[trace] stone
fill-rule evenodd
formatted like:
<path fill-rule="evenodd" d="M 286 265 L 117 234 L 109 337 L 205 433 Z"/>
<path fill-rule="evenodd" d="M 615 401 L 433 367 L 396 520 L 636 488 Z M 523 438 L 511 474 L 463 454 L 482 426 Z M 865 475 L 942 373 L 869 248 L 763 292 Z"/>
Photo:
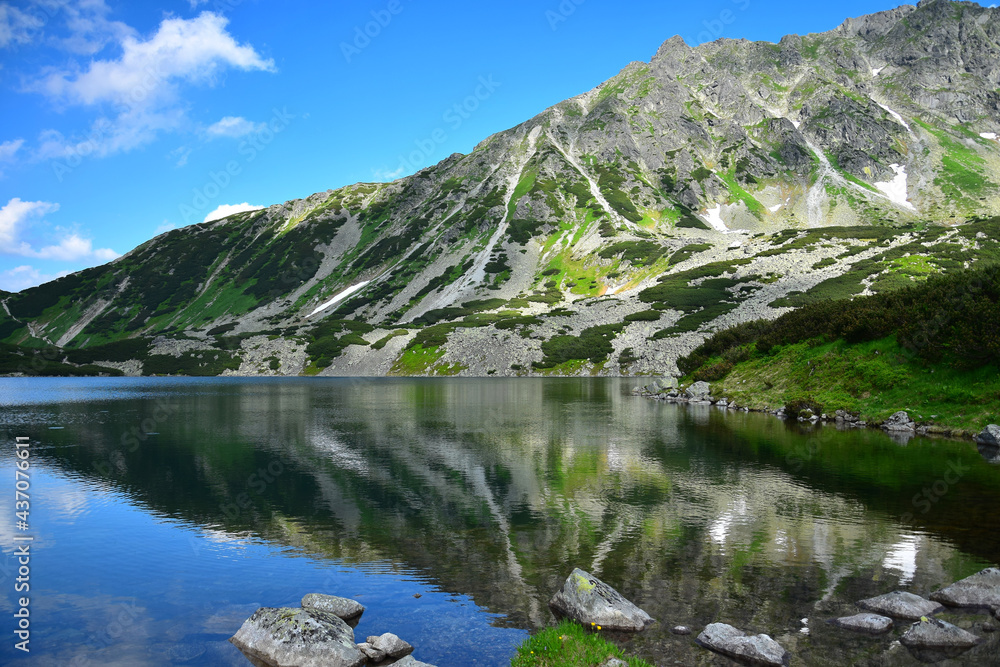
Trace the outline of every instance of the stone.
<path fill-rule="evenodd" d="M 762 634 L 751 636 L 732 626 L 722 623 L 711 623 L 697 637 L 695 641 L 701 646 L 735 660 L 739 662 L 777 667 L 789 665 L 790 655 L 785 649 L 768 635 Z"/>
<path fill-rule="evenodd" d="M 930 598 L 935 601 L 954 607 L 991 608 L 1000 606 L 1000 568 L 988 568 L 933 593 Z"/>
<path fill-rule="evenodd" d="M 861 601 L 857 603 L 860 608 L 883 615 L 904 620 L 918 620 L 922 617 L 931 615 L 945 609 L 942 605 L 932 602 L 912 593 L 901 591 L 896 591 Z"/>
<path fill-rule="evenodd" d="M 676 626 L 671 629 L 671 633 L 678 635 L 691 635 L 691 630 L 686 626 L 681 626 Z"/>
<path fill-rule="evenodd" d="M 856 615 L 834 619 L 830 622 L 839 627 L 853 631 L 866 632 L 872 634 L 881 634 L 889 631 L 893 625 L 892 619 L 887 617 L 872 613 L 860 613 Z"/>
<path fill-rule="evenodd" d="M 568 577 L 561 588 L 549 602 L 550 606 L 564 615 L 574 619 L 586 626 L 592 624 L 599 625 L 608 630 L 641 631 L 652 623 L 653 619 L 644 611 L 625 598 L 613 588 L 585 571 L 576 567 Z"/>
<path fill-rule="evenodd" d="M 368 660 L 355 644 L 353 630 L 342 619 L 331 613 L 301 609 L 261 607 L 244 623 L 230 641 L 252 660 L 256 660 L 280 667 L 360 667 Z"/>
<path fill-rule="evenodd" d="M 983 641 L 975 635 L 944 621 L 937 619 L 928 619 L 916 622 L 906 631 L 900 639 L 901 643 L 916 654 L 917 658 L 923 661 L 934 661 L 957 656 Z"/>
<path fill-rule="evenodd" d="M 898 411 L 888 418 L 883 424 L 883 429 L 889 431 L 908 431 L 913 432 L 916 428 L 916 424 L 905 411 Z"/>
<path fill-rule="evenodd" d="M 346 621 L 354 620 L 361 616 L 366 608 L 354 600 L 337 596 L 314 593 L 310 593 L 304 596 L 301 601 L 302 608 L 311 611 L 318 611 L 331 613 Z"/>
<path fill-rule="evenodd" d="M 414 647 L 394 634 L 388 632 L 378 636 L 371 636 L 367 637 L 367 643 L 373 648 L 384 653 L 391 658 L 399 658 L 408 655 L 413 652 Z"/>
<path fill-rule="evenodd" d="M 626 662 L 616 657 L 610 657 L 600 664 L 599 667 L 628 667 Z"/>
<path fill-rule="evenodd" d="M 420 661 L 412 657 L 412 655 L 408 655 L 392 663 L 392 667 L 435 667 L 434 665 Z"/>
<path fill-rule="evenodd" d="M 377 649 L 367 642 L 363 642 L 356 645 L 361 652 L 370 660 L 374 662 L 378 662 L 384 660 L 386 656 L 384 652 Z"/>
<path fill-rule="evenodd" d="M 1000 425 L 990 424 L 985 427 L 974 439 L 977 444 L 1000 447 Z"/>
<path fill-rule="evenodd" d="M 685 390 L 685 394 L 692 399 L 702 399 L 710 394 L 710 387 L 708 383 L 703 381 L 699 381 L 694 383 Z"/>

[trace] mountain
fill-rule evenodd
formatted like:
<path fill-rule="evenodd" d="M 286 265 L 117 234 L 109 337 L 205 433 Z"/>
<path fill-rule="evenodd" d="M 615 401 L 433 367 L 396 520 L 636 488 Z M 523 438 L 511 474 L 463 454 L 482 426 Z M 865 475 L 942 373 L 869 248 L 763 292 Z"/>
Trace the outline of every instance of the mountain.
<path fill-rule="evenodd" d="M 388 374 L 634 374 L 674 372 L 676 359 L 692 350 L 713 330 L 749 319 L 772 318 L 810 301 L 893 289 L 934 275 L 998 259 L 996 221 L 1000 203 L 1000 11 L 971 3 L 932 0 L 846 21 L 833 31 L 766 42 L 722 40 L 692 48 L 677 37 L 667 40 L 648 63 L 632 63 L 607 82 L 422 171 L 390 183 L 363 183 L 165 233 L 109 263 L 12 295 L 0 295 L 0 341 L 6 344 L 1 371 L 42 364 L 51 373 L 94 362 L 126 373 L 383 375 Z"/>

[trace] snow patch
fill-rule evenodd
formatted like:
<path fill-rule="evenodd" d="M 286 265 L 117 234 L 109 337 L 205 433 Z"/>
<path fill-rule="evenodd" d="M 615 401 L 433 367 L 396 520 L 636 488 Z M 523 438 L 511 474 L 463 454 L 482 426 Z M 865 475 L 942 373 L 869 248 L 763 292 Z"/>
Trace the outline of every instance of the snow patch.
<path fill-rule="evenodd" d="M 994 141 L 998 140 L 998 134 L 991 132 L 983 132 L 985 133 L 980 133 L 980 137 Z"/>
<path fill-rule="evenodd" d="M 319 306 L 313 311 L 310 313 L 309 317 L 311 317 L 358 291 L 371 281 L 364 281 L 342 291 L 328 301 Z"/>
<path fill-rule="evenodd" d="M 912 133 L 912 129 L 899 113 L 888 107 L 880 103 L 876 102 L 876 104 L 891 115 L 899 124 L 906 128 L 907 131 Z"/>
<path fill-rule="evenodd" d="M 706 209 L 705 219 L 712 227 L 718 231 L 725 233 L 730 231 L 721 217 L 722 204 L 718 204 L 713 208 Z"/>
<path fill-rule="evenodd" d="M 877 77 L 880 73 L 880 72 L 884 70 L 884 67 L 880 67 L 878 68 L 872 68 L 871 73 L 872 77 Z"/>
<path fill-rule="evenodd" d="M 780 203 L 768 208 L 768 210 L 773 213 L 776 212 L 782 208 L 783 205 L 784 204 Z"/>
<path fill-rule="evenodd" d="M 792 123 L 795 128 L 795 129 L 799 129 L 801 123 L 798 121 L 790 119 L 787 119 Z"/>
<path fill-rule="evenodd" d="M 911 210 L 916 210 L 914 206 L 907 200 L 907 176 L 905 167 L 898 164 L 891 164 L 890 167 L 896 175 L 892 180 L 885 182 L 878 182 L 874 184 L 876 188 L 883 192 L 892 202 Z"/>

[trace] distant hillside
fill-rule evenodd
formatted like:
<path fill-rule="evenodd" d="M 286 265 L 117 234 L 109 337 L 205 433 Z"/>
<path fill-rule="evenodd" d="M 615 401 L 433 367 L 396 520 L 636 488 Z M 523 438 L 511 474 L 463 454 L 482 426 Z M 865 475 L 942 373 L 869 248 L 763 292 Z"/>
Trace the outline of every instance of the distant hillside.
<path fill-rule="evenodd" d="M 965 3 L 936 0 L 854 19 L 827 33 L 785 37 L 777 44 L 725 39 L 691 49 L 676 37 L 664 42 L 649 63 L 632 63 L 602 85 L 481 142 L 470 155 L 457 155 L 393 183 L 359 184 L 165 233 L 112 262 L 13 295 L 0 293 L 0 343 L 59 350 L 49 355 L 72 365 L 68 352 L 136 339 L 137 356 L 101 352 L 121 373 L 197 373 L 381 375 L 390 374 L 636 374 L 672 372 L 677 358 L 691 351 L 712 331 L 741 321 L 777 317 L 788 309 L 833 296 L 884 291 L 996 257 L 996 226 L 983 221 L 1000 214 L 1000 11 Z"/>

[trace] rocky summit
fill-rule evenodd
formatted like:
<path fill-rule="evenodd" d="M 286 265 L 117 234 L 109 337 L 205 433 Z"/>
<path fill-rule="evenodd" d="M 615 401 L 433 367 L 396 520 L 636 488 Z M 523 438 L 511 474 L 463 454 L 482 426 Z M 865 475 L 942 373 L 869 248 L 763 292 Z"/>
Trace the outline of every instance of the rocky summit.
<path fill-rule="evenodd" d="M 615 77 L 439 163 L 391 183 L 362 183 L 164 233 L 110 263 L 14 294 L 0 293 L 0 372 L 11 374 L 476 375 L 668 373 L 714 329 L 753 319 L 770 318 L 811 301 L 897 289 L 930 276 L 1000 259 L 1000 189 L 1000 11 L 967 2 L 934 0 L 848 20 L 828 33 L 784 36 L 778 43 L 721 40 L 695 47 L 670 37 L 647 62 L 630 63 Z"/>

